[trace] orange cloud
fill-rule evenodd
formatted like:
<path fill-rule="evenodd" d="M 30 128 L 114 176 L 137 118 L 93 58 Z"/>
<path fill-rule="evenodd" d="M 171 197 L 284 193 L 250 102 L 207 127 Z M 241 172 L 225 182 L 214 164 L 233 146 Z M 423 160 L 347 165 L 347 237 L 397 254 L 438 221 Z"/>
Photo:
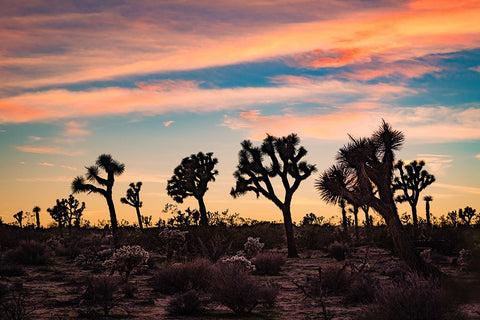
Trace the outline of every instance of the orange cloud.
<path fill-rule="evenodd" d="M 175 122 L 171 120 L 169 121 L 165 121 L 164 124 L 165 127 L 169 127 L 170 125 L 174 123 Z"/>
<path fill-rule="evenodd" d="M 68 121 L 65 126 L 65 130 L 64 134 L 67 136 L 82 136 L 89 135 L 91 132 L 83 128 L 87 125 L 85 123 L 81 123 L 76 121 Z"/>
<path fill-rule="evenodd" d="M 46 154 L 50 154 L 65 155 L 74 156 L 79 154 L 79 152 L 71 152 L 64 150 L 56 148 L 46 147 L 25 146 L 24 146 L 15 146 L 14 148 L 20 151 L 29 153 Z"/>
<path fill-rule="evenodd" d="M 39 164 L 42 166 L 46 166 L 50 167 L 54 166 L 54 164 L 45 162 Z"/>
<path fill-rule="evenodd" d="M 56 119 L 99 116 L 112 114 L 119 115 L 132 113 L 147 114 L 163 114 L 169 112 L 209 112 L 233 109 L 243 109 L 265 105 L 307 102 L 323 100 L 333 103 L 339 103 L 353 97 L 360 98 L 368 102 L 372 102 L 380 100 L 388 101 L 397 97 L 412 94 L 416 91 L 398 85 L 382 84 L 369 85 L 356 82 L 346 82 L 314 78 L 302 85 L 286 83 L 282 86 L 274 87 L 253 87 L 218 89 L 189 89 L 185 91 L 181 88 L 166 92 L 160 91 L 124 88 L 106 88 L 84 91 L 70 91 L 61 89 L 32 93 L 28 93 L 14 97 L 0 99 L 0 110 L 0 122 L 15 123 L 31 121 L 52 121 Z M 87 133 L 80 122 L 72 122 L 67 126 L 75 133 Z M 295 81 L 295 77 L 288 77 L 289 81 Z"/>
<path fill-rule="evenodd" d="M 477 154 L 475 157 L 478 159 L 480 159 L 480 154 Z"/>
<path fill-rule="evenodd" d="M 154 19 L 150 11 L 156 12 L 153 4 L 146 5 L 143 13 L 137 5 L 138 13 L 135 19 L 125 15 L 126 10 L 99 11 L 94 13 L 62 13 L 54 12 L 35 15 L 14 12 L 1 18 L 0 27 L 3 45 L 0 57 L 5 78 L 10 81 L 1 88 L 7 92 L 18 92 L 19 88 L 35 88 L 52 85 L 112 79 L 129 75 L 149 74 L 161 72 L 188 70 L 294 56 L 298 63 L 315 67 L 336 67 L 359 61 L 369 61 L 373 56 L 382 55 L 388 62 L 431 54 L 477 48 L 480 42 L 480 7 L 477 1 L 465 1 L 457 2 L 421 0 L 402 7 L 377 9 L 356 7 L 349 9 L 341 2 L 336 3 L 334 15 L 328 17 L 328 11 L 309 2 L 295 6 L 296 19 L 274 19 L 263 21 L 250 14 L 258 10 L 258 6 L 232 6 L 244 13 L 237 16 L 238 23 L 219 22 L 192 18 L 192 12 L 177 12 L 176 20 Z M 271 4 L 264 2 L 260 6 L 274 12 L 286 12 L 287 3 Z M 205 13 L 219 8 L 211 3 L 204 3 Z M 305 61 L 298 59 L 303 53 Z M 124 6 L 133 6 L 127 2 Z"/>
<path fill-rule="evenodd" d="M 145 90 L 164 91 L 173 91 L 182 90 L 197 89 L 200 83 L 200 82 L 196 81 L 186 80 L 177 80 L 168 79 L 164 80 L 160 80 L 145 82 L 136 82 L 135 84 L 140 88 Z"/>

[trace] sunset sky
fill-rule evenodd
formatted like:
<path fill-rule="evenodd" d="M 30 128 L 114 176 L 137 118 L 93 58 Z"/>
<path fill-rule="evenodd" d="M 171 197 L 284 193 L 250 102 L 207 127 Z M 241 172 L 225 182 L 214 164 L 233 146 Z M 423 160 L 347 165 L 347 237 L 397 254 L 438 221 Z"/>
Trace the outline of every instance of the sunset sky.
<path fill-rule="evenodd" d="M 143 214 L 165 219 L 170 217 L 161 212 L 165 204 L 174 201 L 166 194 L 166 183 L 183 157 L 199 152 L 213 152 L 219 161 L 217 181 L 211 184 L 205 198 L 207 209 L 212 211 L 228 209 L 245 217 L 267 220 L 281 220 L 281 212 L 269 201 L 251 194 L 234 199 L 229 195 L 242 139 L 251 139 L 258 145 L 267 133 L 278 136 L 296 132 L 307 151 L 306 161 L 317 165 L 319 172 L 304 182 L 294 196 L 293 219 L 298 222 L 308 212 L 327 217 L 340 214 L 338 207 L 324 204 L 313 186 L 318 175 L 332 164 L 339 148 L 348 141 L 348 134 L 367 137 L 380 125 L 382 118 L 406 134 L 406 143 L 396 158 L 406 160 L 423 159 L 437 179 L 422 195 L 433 195 L 432 210 L 435 217 L 466 206 L 480 207 L 480 1 L 453 1 L 271 0 L 231 1 L 93 0 L 0 0 L 0 153 L 0 215 L 4 222 L 13 222 L 13 214 L 40 206 L 43 226 L 51 222 L 46 209 L 53 206 L 56 198 L 69 197 L 72 178 L 86 172 L 84 167 L 92 165 L 100 154 L 108 153 L 127 167 L 114 186 L 118 220 L 136 221 L 134 209 L 119 202 L 131 182 L 142 181 Z M 85 218 L 94 223 L 109 216 L 106 203 L 99 194 L 79 194 L 76 198 L 86 202 Z M 189 200 L 180 208 L 197 207 L 195 200 Z M 419 215 L 424 218 L 424 201 L 419 202 Z M 400 205 L 400 213 L 410 210 L 408 206 Z"/>

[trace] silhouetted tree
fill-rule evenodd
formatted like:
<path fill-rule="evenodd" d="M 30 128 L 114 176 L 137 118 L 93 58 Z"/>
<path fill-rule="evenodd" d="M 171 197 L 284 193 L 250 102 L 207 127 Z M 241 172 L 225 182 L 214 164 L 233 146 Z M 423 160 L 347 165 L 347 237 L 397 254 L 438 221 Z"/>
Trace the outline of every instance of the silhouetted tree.
<path fill-rule="evenodd" d="M 115 176 L 121 175 L 125 169 L 125 165 L 113 160 L 111 155 L 107 154 L 103 154 L 98 157 L 94 166 L 86 167 L 87 171 L 86 178 L 82 176 L 77 176 L 72 183 L 72 190 L 74 194 L 82 192 L 92 193 L 98 193 L 105 197 L 109 210 L 113 234 L 116 235 L 118 227 L 116 214 L 114 204 L 112 197 L 112 192 Z M 103 169 L 107 173 L 107 178 L 103 178 L 99 176 L 99 169 Z M 98 187 L 92 184 L 86 183 L 87 180 L 95 183 L 105 188 Z"/>
<path fill-rule="evenodd" d="M 36 226 L 38 230 L 40 227 L 40 220 L 39 213 L 41 210 L 42 209 L 38 206 L 35 206 L 32 210 L 33 213 L 35 213 L 36 221 Z"/>
<path fill-rule="evenodd" d="M 359 233 L 358 220 L 358 216 L 359 206 L 355 204 L 351 204 L 352 208 L 349 208 L 349 212 L 353 213 L 354 219 L 355 234 L 357 241 L 359 238 Z"/>
<path fill-rule="evenodd" d="M 127 190 L 126 197 L 123 197 L 120 199 L 122 203 L 127 204 L 135 208 L 139 225 L 140 230 L 144 231 L 143 230 L 143 224 L 142 217 L 140 211 L 141 206 L 142 208 L 142 201 L 141 203 L 139 194 L 141 189 L 142 183 L 143 182 L 137 182 L 136 184 L 132 182 L 129 186 L 129 189 Z"/>
<path fill-rule="evenodd" d="M 435 181 L 435 177 L 423 169 L 425 163 L 423 160 L 418 162 L 415 160 L 407 164 L 400 160 L 394 167 L 399 171 L 399 176 L 394 177 L 393 184 L 393 191 L 401 190 L 403 194 L 397 196 L 396 201 L 400 203 L 404 202 L 408 202 L 411 207 L 412 212 L 413 224 L 415 228 L 418 226 L 417 205 L 420 193 L 428 186 Z"/>
<path fill-rule="evenodd" d="M 347 205 L 345 199 L 340 199 L 340 200 L 338 203 L 342 213 L 342 225 L 344 233 L 347 234 L 348 232 L 348 222 L 346 208 Z"/>
<path fill-rule="evenodd" d="M 430 208 L 430 202 L 433 201 L 433 197 L 429 195 L 428 195 L 423 198 L 426 204 L 425 203 L 426 217 L 427 226 L 431 226 L 432 224 L 431 225 Z"/>
<path fill-rule="evenodd" d="M 457 227 L 458 222 L 457 217 L 458 219 L 458 215 L 456 210 L 454 210 L 447 213 L 447 217 L 446 221 L 449 222 L 447 223 L 454 227 Z"/>
<path fill-rule="evenodd" d="M 302 218 L 301 225 L 321 225 L 325 218 L 324 216 L 317 217 L 314 213 L 308 213 Z"/>
<path fill-rule="evenodd" d="M 315 166 L 300 160 L 307 154 L 307 150 L 299 145 L 300 140 L 296 134 L 291 134 L 285 137 L 276 137 L 267 135 L 260 147 L 254 147 L 250 140 L 244 140 L 241 144 L 242 148 L 239 154 L 239 163 L 234 174 L 236 181 L 236 186 L 231 191 L 231 196 L 236 197 L 250 191 L 254 192 L 258 198 L 260 194 L 270 200 L 282 211 L 286 233 L 288 252 L 288 257 L 298 257 L 297 249 L 295 244 L 293 227 L 291 215 L 291 205 L 293 194 L 298 188 L 301 182 L 309 177 L 311 173 L 316 171 Z M 285 192 L 283 202 L 277 195 L 271 180 L 277 176 L 280 177 Z"/>
<path fill-rule="evenodd" d="M 394 191 L 392 187 L 392 179 L 394 168 L 394 152 L 402 146 L 404 139 L 403 133 L 393 129 L 384 120 L 379 129 L 369 138 L 356 139 L 350 136 L 350 142 L 339 150 L 337 157 L 337 163 L 321 174 L 316 183 L 316 187 L 320 192 L 323 200 L 330 203 L 338 203 L 342 198 L 361 206 L 367 205 L 375 210 L 384 218 L 398 254 L 412 269 L 420 271 L 426 274 L 438 274 L 439 270 L 424 262 L 416 250 L 413 242 L 408 236 L 403 229 L 394 200 Z"/>
<path fill-rule="evenodd" d="M 66 223 L 69 229 L 71 229 L 74 224 L 77 227 L 81 226 L 80 225 L 80 220 L 83 212 L 85 208 L 85 202 L 80 203 L 73 195 L 69 195 L 68 199 L 64 199 L 60 200 L 65 207 L 66 212 Z M 73 220 L 73 224 L 72 223 Z"/>
<path fill-rule="evenodd" d="M 22 211 L 20 211 L 13 215 L 13 216 L 17 221 L 18 224 L 20 228 L 23 228 L 23 220 L 24 212 Z"/>
<path fill-rule="evenodd" d="M 198 201 L 200 214 L 200 225 L 204 226 L 208 225 L 208 216 L 203 197 L 208 189 L 207 185 L 211 181 L 215 181 L 215 176 L 218 175 L 218 170 L 214 170 L 215 166 L 218 162 L 217 158 L 212 158 L 213 153 L 205 153 L 199 152 L 183 159 L 180 164 L 174 170 L 174 174 L 167 184 L 167 193 L 175 201 L 182 204 L 185 197 L 193 196 Z"/>
<path fill-rule="evenodd" d="M 55 222 L 57 222 L 61 235 L 63 236 L 63 229 L 67 222 L 67 210 L 64 199 L 60 200 L 61 199 L 57 199 L 55 204 L 52 208 L 48 208 L 47 211 Z"/>
<path fill-rule="evenodd" d="M 471 207 L 468 206 L 463 209 L 459 209 L 458 213 L 458 217 L 462 220 L 464 224 L 469 226 L 470 225 L 473 218 L 475 217 L 476 213 L 476 209 L 474 209 Z"/>

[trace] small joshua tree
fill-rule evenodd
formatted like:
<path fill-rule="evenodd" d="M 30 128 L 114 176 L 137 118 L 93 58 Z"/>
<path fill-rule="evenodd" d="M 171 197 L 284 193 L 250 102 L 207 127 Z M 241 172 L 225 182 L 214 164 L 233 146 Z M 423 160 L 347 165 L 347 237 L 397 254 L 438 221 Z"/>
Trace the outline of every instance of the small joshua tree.
<path fill-rule="evenodd" d="M 35 206 L 32 210 L 33 213 L 35 213 L 36 221 L 36 226 L 38 230 L 40 227 L 40 219 L 39 214 L 41 210 L 42 209 L 38 206 Z"/>
<path fill-rule="evenodd" d="M 94 166 L 86 167 L 87 171 L 86 178 L 82 176 L 77 176 L 72 183 L 72 189 L 73 193 L 79 193 L 83 192 L 92 193 L 98 193 L 105 197 L 109 209 L 111 225 L 112 225 L 112 231 L 115 237 L 117 232 L 118 226 L 114 203 L 112 197 L 112 193 L 115 177 L 122 174 L 125 169 L 125 165 L 120 163 L 113 159 L 111 155 L 107 154 L 103 154 L 98 157 Z M 103 169 L 107 173 L 107 177 L 103 178 L 99 176 L 99 169 Z M 91 181 L 105 188 L 98 187 L 92 184 L 86 183 L 86 181 Z"/>
<path fill-rule="evenodd" d="M 261 195 L 273 202 L 282 212 L 287 241 L 288 253 L 288 257 L 293 258 L 298 257 L 291 215 L 291 206 L 293 195 L 300 185 L 301 182 L 309 177 L 312 173 L 316 171 L 316 167 L 301 160 L 307 154 L 307 150 L 303 147 L 299 146 L 300 140 L 296 134 L 291 134 L 285 137 L 275 137 L 268 134 L 260 147 L 254 147 L 250 140 L 244 140 L 241 144 L 242 148 L 239 153 L 239 162 L 237 169 L 234 173 L 236 184 L 229 193 L 235 198 L 248 192 L 252 192 L 256 194 L 257 198 Z M 280 199 L 274 188 L 273 178 L 277 177 L 281 180 L 284 192 L 284 198 Z"/>
<path fill-rule="evenodd" d="M 13 215 L 13 216 L 16 220 L 20 228 L 23 228 L 23 220 L 24 212 L 22 211 L 20 211 Z"/>
<path fill-rule="evenodd" d="M 218 170 L 214 169 L 218 162 L 217 158 L 213 158 L 213 153 L 210 152 L 205 154 L 201 152 L 182 159 L 180 166 L 179 164 L 174 170 L 174 174 L 168 182 L 167 189 L 168 195 L 172 197 L 175 202 L 182 203 L 185 198 L 192 196 L 198 201 L 200 214 L 200 225 L 204 226 L 208 225 L 208 217 L 206 207 L 204 201 L 204 196 L 208 188 L 207 186 L 210 181 L 215 181 L 215 176 L 218 175 Z"/>
<path fill-rule="evenodd" d="M 433 197 L 429 195 L 428 195 L 423 198 L 425 202 L 426 218 L 427 226 L 431 227 L 429 226 L 433 225 L 431 223 L 430 206 L 430 202 L 433 201 Z"/>
<path fill-rule="evenodd" d="M 81 226 L 80 225 L 80 220 L 83 212 L 85 208 L 85 202 L 80 203 L 73 195 L 69 195 L 68 199 L 62 199 L 61 201 L 65 207 L 66 221 L 69 229 L 71 229 L 74 224 L 77 227 Z"/>
<path fill-rule="evenodd" d="M 476 209 L 474 209 L 471 207 L 468 206 L 463 209 L 464 210 L 460 209 L 459 208 L 458 217 L 464 222 L 462 223 L 468 226 L 470 225 L 473 218 L 475 217 L 476 213 Z"/>
<path fill-rule="evenodd" d="M 397 196 L 395 200 L 400 203 L 404 202 L 408 202 L 411 207 L 412 212 L 413 224 L 415 228 L 418 226 L 417 205 L 420 193 L 427 187 L 435 181 L 435 177 L 422 168 L 426 165 L 424 161 L 417 161 L 415 160 L 407 164 L 400 160 L 394 167 L 399 171 L 399 176 L 394 177 L 392 186 L 394 191 L 400 190 L 402 194 Z"/>
<path fill-rule="evenodd" d="M 141 206 L 142 208 L 142 201 L 140 201 L 140 196 L 139 194 L 142 186 L 142 182 L 133 183 L 133 182 L 129 184 L 129 189 L 127 190 L 126 197 L 123 197 L 120 199 L 123 204 L 126 204 L 131 206 L 135 208 L 139 225 L 140 230 L 144 231 L 143 230 L 143 224 L 142 217 L 140 211 Z"/>

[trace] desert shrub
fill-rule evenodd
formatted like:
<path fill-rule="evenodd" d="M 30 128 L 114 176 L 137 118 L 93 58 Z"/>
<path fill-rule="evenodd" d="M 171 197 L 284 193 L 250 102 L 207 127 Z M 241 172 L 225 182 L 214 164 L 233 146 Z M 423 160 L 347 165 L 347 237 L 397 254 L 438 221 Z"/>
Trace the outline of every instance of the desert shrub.
<path fill-rule="evenodd" d="M 250 259 L 252 258 L 262 251 L 264 244 L 260 242 L 260 238 L 248 237 L 246 242 L 244 244 L 244 250 L 247 258 Z"/>
<path fill-rule="evenodd" d="M 168 303 L 166 308 L 167 312 L 171 315 L 184 315 L 188 316 L 197 315 L 201 314 L 204 310 L 204 302 L 201 300 L 198 292 L 194 290 L 191 290 L 186 292 L 175 295 Z"/>
<path fill-rule="evenodd" d="M 167 261 L 170 261 L 174 255 L 178 256 L 185 251 L 186 236 L 188 233 L 188 231 L 183 231 L 175 229 L 170 229 L 166 228 L 161 230 L 159 234 L 160 241 L 161 241 L 165 249 L 167 257 Z"/>
<path fill-rule="evenodd" d="M 361 303 L 363 304 L 372 302 L 375 298 L 375 295 L 378 290 L 380 285 L 378 280 L 372 277 L 371 275 L 363 273 L 357 273 L 352 279 L 349 285 L 345 294 L 345 301 L 348 303 Z"/>
<path fill-rule="evenodd" d="M 119 276 L 102 275 L 93 277 L 88 280 L 87 288 L 85 293 L 84 293 L 83 297 L 88 304 L 101 307 L 103 311 L 105 316 L 108 316 L 111 309 L 118 305 L 120 300 L 116 297 L 116 293 L 120 287 L 121 279 Z"/>
<path fill-rule="evenodd" d="M 34 240 L 22 240 L 19 244 L 17 248 L 9 250 L 5 254 L 5 260 L 11 261 L 25 265 L 44 265 L 50 263 L 49 257 L 47 253 L 45 245 Z"/>
<path fill-rule="evenodd" d="M 285 263 L 285 259 L 282 254 L 274 253 L 259 253 L 252 259 L 252 263 L 255 265 L 255 269 L 254 274 L 261 275 L 279 275 L 281 268 Z"/>
<path fill-rule="evenodd" d="M 260 289 L 259 290 L 259 297 L 260 301 L 265 307 L 269 307 L 270 308 L 274 307 L 279 291 L 280 287 L 277 285 L 273 283 L 268 283 L 258 288 Z"/>
<path fill-rule="evenodd" d="M 115 252 L 111 258 L 105 261 L 104 266 L 108 268 L 112 272 L 110 273 L 118 272 L 124 281 L 124 282 L 128 282 L 129 277 L 132 271 L 137 267 L 143 264 L 146 264 L 149 258 L 149 253 L 139 246 L 135 245 L 136 246 L 124 246 L 120 248 Z"/>
<path fill-rule="evenodd" d="M 226 263 L 221 263 L 216 266 L 215 275 L 211 289 L 212 299 L 224 305 L 236 313 L 249 313 L 259 304 L 268 301 L 272 305 L 276 297 L 274 290 L 263 290 L 261 286 L 240 266 L 238 264 Z"/>
<path fill-rule="evenodd" d="M 383 286 L 378 292 L 376 296 L 376 300 L 377 304 L 369 311 L 370 318 L 374 319 L 397 320 L 403 319 L 418 320 L 436 320 L 449 319 L 449 305 L 444 294 L 439 285 L 439 283 L 430 279 L 427 280 L 415 274 L 409 274 L 404 281 L 387 286 Z"/>
<path fill-rule="evenodd" d="M 309 249 L 313 250 L 326 248 L 332 243 L 336 240 L 335 234 L 333 226 L 307 225 L 302 225 L 296 234 L 296 238 L 297 244 L 300 248 Z"/>
<path fill-rule="evenodd" d="M 347 273 L 346 266 L 340 267 L 328 266 L 330 267 L 322 268 L 321 273 L 321 279 L 320 284 L 323 290 L 323 292 L 331 294 L 338 294 L 343 293 L 348 290 L 350 282 L 350 277 Z"/>
<path fill-rule="evenodd" d="M 240 270 L 247 272 L 251 271 L 255 271 L 255 265 L 252 264 L 250 260 L 249 260 L 245 257 L 240 255 L 236 255 L 234 256 L 228 257 L 221 260 L 222 265 L 223 264 L 229 264 L 233 265 L 239 269 Z"/>
<path fill-rule="evenodd" d="M 113 249 L 105 249 L 97 251 L 92 248 L 83 251 L 74 260 L 75 264 L 85 269 L 97 271 L 101 271 L 104 267 L 103 265 L 105 261 L 112 257 L 113 253 Z"/>
<path fill-rule="evenodd" d="M 220 233 L 215 233 L 206 239 L 198 238 L 198 246 L 200 249 L 201 256 L 209 258 L 212 262 L 216 262 L 222 257 L 226 255 L 231 252 L 232 242 L 227 237 Z"/>
<path fill-rule="evenodd" d="M 478 245 L 469 250 L 463 249 L 459 251 L 458 263 L 462 268 L 462 269 L 470 271 L 480 271 L 480 245 Z"/>
<path fill-rule="evenodd" d="M 346 260 L 344 259 L 349 255 L 350 251 L 350 246 L 349 248 L 348 244 L 336 241 L 334 242 L 328 246 L 328 251 L 329 255 L 336 259 L 338 261 Z"/>
<path fill-rule="evenodd" d="M 15 283 L 12 288 L 8 289 L 9 291 L 4 298 L 0 306 L 0 319 L 5 320 L 22 320 L 31 319 L 31 314 L 34 310 L 33 305 L 26 302 L 26 298 L 27 294 L 24 288 L 22 283 Z"/>
<path fill-rule="evenodd" d="M 190 290 L 205 291 L 210 286 L 213 276 L 213 268 L 211 263 L 206 259 L 198 259 L 193 261 L 180 264 L 164 264 L 157 270 L 155 272 L 150 281 L 151 287 L 156 291 L 165 294 L 171 295 L 177 293 L 183 293 Z"/>
<path fill-rule="evenodd" d="M 13 263 L 12 263 L 5 261 L 0 261 L 0 276 L 3 277 L 12 277 L 21 276 L 25 275 L 25 271 L 23 267 L 20 265 Z"/>
<path fill-rule="evenodd" d="M 0 283 L 0 299 L 6 295 L 9 291 L 8 286 L 5 284 L 1 282 Z"/>

